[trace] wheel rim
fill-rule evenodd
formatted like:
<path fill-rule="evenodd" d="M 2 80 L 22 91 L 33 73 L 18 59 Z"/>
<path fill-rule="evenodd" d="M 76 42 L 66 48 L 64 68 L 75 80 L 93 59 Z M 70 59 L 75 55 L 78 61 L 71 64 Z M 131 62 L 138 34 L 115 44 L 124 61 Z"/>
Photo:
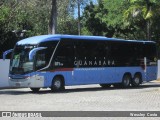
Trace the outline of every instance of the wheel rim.
<path fill-rule="evenodd" d="M 127 86 L 129 86 L 130 82 L 130 79 L 127 77 L 125 77 L 124 81 L 124 85 Z"/>
<path fill-rule="evenodd" d="M 54 85 L 58 90 L 61 86 L 61 81 L 57 80 L 54 82 Z"/>
<path fill-rule="evenodd" d="M 140 80 L 137 76 L 134 80 L 135 83 L 138 84 L 140 83 Z"/>

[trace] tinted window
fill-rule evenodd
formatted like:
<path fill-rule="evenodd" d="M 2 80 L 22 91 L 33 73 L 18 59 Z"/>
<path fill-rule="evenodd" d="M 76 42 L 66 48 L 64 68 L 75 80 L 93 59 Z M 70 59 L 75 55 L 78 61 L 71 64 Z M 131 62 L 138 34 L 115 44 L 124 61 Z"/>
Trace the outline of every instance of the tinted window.
<path fill-rule="evenodd" d="M 40 43 L 38 47 L 47 47 L 47 49 L 38 51 L 36 55 L 36 65 L 35 63 L 36 67 L 36 70 L 42 69 L 42 68 L 46 67 L 49 63 L 52 56 L 53 52 L 55 49 L 58 42 L 59 41 L 49 41 L 41 43 Z"/>
<path fill-rule="evenodd" d="M 63 68 L 64 67 L 73 67 L 74 61 L 74 41 L 72 40 L 62 40 L 59 45 L 56 51 L 53 61 L 53 63 L 52 63 L 54 67 L 59 67 L 57 68 L 61 67 Z"/>
<path fill-rule="evenodd" d="M 150 65 L 156 64 L 157 60 L 157 54 L 156 45 L 154 44 L 146 44 L 144 48 L 144 53 L 145 53 L 144 55 L 147 59 L 147 64 Z M 154 64 L 154 62 L 155 62 L 155 63 Z"/>
<path fill-rule="evenodd" d="M 106 60 L 108 55 L 109 47 L 107 42 L 105 41 L 100 41 L 96 40 L 98 41 L 92 40 L 94 41 L 88 40 L 79 40 L 78 42 L 77 40 L 75 47 L 76 45 L 76 61 L 80 62 L 79 63 L 79 65 L 74 67 L 99 67 L 108 65 L 104 63 L 106 63 Z"/>
<path fill-rule="evenodd" d="M 130 42 L 111 42 L 111 59 L 114 59 L 115 63 L 115 66 L 139 66 L 141 63 L 142 59 L 144 59 L 143 45 L 142 43 Z"/>

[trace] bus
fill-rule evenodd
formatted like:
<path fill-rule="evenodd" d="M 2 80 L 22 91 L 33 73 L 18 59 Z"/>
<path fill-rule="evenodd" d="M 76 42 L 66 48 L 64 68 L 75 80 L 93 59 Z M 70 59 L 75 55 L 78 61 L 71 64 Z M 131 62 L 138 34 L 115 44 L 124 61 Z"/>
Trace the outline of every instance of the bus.
<path fill-rule="evenodd" d="M 5 57 L 9 52 L 12 52 L 12 57 L 10 62 L 9 77 L 9 85 L 13 87 L 25 87 L 29 88 L 34 92 L 38 92 L 42 88 L 51 88 L 52 91 L 59 91 L 64 90 L 66 86 L 80 85 L 97 84 L 104 88 L 110 87 L 112 85 L 116 85 L 120 86 L 124 88 L 133 87 L 137 87 L 144 82 L 146 82 L 157 79 L 157 54 L 156 43 L 152 41 L 125 40 L 121 39 L 111 38 L 96 36 L 87 36 L 65 35 L 43 35 L 27 38 L 17 42 L 14 49 L 6 51 L 3 56 Z"/>

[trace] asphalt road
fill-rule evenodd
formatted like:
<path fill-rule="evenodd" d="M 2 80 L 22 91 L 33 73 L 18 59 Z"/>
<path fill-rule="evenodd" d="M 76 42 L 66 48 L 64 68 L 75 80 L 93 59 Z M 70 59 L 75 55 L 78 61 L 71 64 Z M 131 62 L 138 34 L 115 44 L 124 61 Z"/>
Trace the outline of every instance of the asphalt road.
<path fill-rule="evenodd" d="M 130 88 L 126 89 L 116 88 L 112 87 L 107 89 L 102 89 L 99 85 L 95 85 L 79 86 L 66 87 L 66 89 L 64 92 L 54 93 L 51 92 L 50 89 L 43 89 L 38 93 L 32 93 L 30 89 L 29 88 L 17 89 L 1 89 L 0 92 L 0 111 L 160 111 L 160 82 L 149 82 L 151 83 L 146 83 L 141 86 L 138 88 Z"/>

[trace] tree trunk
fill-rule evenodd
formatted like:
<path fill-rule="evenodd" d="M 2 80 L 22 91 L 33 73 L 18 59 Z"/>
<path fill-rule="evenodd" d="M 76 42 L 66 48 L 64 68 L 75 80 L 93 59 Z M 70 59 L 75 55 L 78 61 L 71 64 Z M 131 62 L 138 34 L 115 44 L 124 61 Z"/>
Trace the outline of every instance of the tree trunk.
<path fill-rule="evenodd" d="M 78 35 L 81 35 L 81 31 L 80 18 L 80 0 L 77 0 L 78 6 Z"/>
<path fill-rule="evenodd" d="M 147 22 L 147 37 L 148 41 L 151 40 L 151 24 L 149 19 Z"/>
<path fill-rule="evenodd" d="M 147 21 L 147 39 L 150 40 L 151 40 L 151 22 L 149 18 Z M 146 0 L 147 8 L 147 12 L 148 14 L 151 10 L 151 5 L 150 0 Z"/>
<path fill-rule="evenodd" d="M 49 27 L 49 33 L 52 34 L 56 34 L 57 28 L 57 0 L 52 0 L 52 4 L 51 15 Z"/>

